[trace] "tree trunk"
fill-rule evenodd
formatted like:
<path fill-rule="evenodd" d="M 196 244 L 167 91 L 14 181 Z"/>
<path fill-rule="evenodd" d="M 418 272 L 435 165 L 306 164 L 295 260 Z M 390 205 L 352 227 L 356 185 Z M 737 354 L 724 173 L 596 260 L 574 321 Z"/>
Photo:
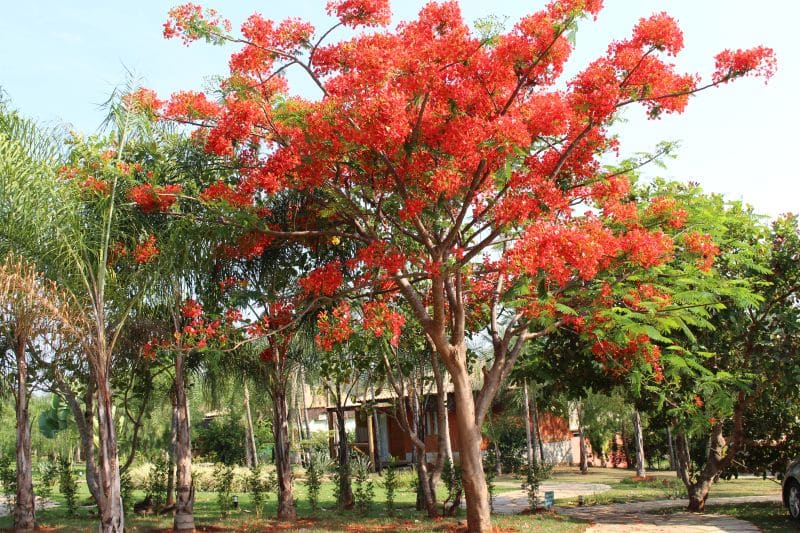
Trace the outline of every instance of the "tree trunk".
<path fill-rule="evenodd" d="M 536 397 L 536 391 L 534 388 L 534 393 L 531 397 L 531 403 L 533 422 L 534 442 L 534 446 L 538 448 L 539 459 L 541 464 L 545 464 L 545 458 L 543 442 L 540 429 L 538 411 L 538 407 Z M 537 453 L 535 449 L 533 453 Z"/>
<path fill-rule="evenodd" d="M 277 492 L 277 516 L 279 520 L 296 520 L 296 511 L 294 505 L 291 464 L 289 455 L 290 451 L 288 428 L 288 408 L 285 390 L 276 387 L 273 391 L 273 433 L 275 441 L 275 463 L 278 487 Z"/>
<path fill-rule="evenodd" d="M 523 384 L 523 391 L 524 411 L 526 435 L 527 465 L 530 470 L 535 466 L 535 456 L 533 447 L 533 443 L 531 427 L 532 422 L 531 417 L 527 379 Z"/>
<path fill-rule="evenodd" d="M 638 410 L 634 410 L 633 418 L 634 428 L 634 433 L 637 459 L 636 460 L 636 476 L 642 478 L 646 477 L 644 448 L 643 441 L 643 434 L 640 414 Z"/>
<path fill-rule="evenodd" d="M 170 437 L 169 460 L 169 469 L 167 483 L 167 494 L 165 506 L 168 508 L 173 507 L 175 503 L 175 469 L 176 453 L 177 437 L 176 433 L 177 425 L 177 406 L 173 396 L 172 415 Z"/>
<path fill-rule="evenodd" d="M 671 430 L 671 426 L 667 425 L 667 436 L 669 451 L 670 470 L 677 470 L 677 464 L 674 444 L 673 442 L 673 438 Z"/>
<path fill-rule="evenodd" d="M 246 443 L 245 447 L 246 455 L 246 462 L 248 467 L 258 466 L 257 448 L 255 441 L 254 430 L 250 402 L 250 397 L 247 383 L 245 380 L 243 387 L 244 405 L 246 428 Z"/>
<path fill-rule="evenodd" d="M 445 461 L 448 459 L 452 467 L 453 460 L 449 429 L 447 397 L 447 390 L 445 377 L 440 367 L 437 352 L 431 352 L 431 362 L 436 385 L 436 405 L 437 427 L 438 431 L 437 436 L 437 457 L 433 469 L 430 474 L 430 479 L 431 491 L 435 494 L 443 472 Z"/>
<path fill-rule="evenodd" d="M 14 527 L 16 531 L 32 530 L 36 527 L 35 518 L 35 502 L 33 488 L 31 454 L 31 431 L 28 408 L 29 404 L 27 377 L 27 365 L 25 349 L 26 339 L 21 336 L 16 339 L 15 351 L 17 372 L 15 401 L 16 405 L 16 481 L 17 485 L 14 515 Z"/>
<path fill-rule="evenodd" d="M 454 388 L 454 395 L 456 406 L 455 413 L 459 436 L 461 469 L 467 510 L 467 528 L 470 533 L 487 532 L 491 531 L 491 521 L 488 491 L 483 468 L 481 451 L 482 437 L 480 429 L 475 417 L 475 406 L 469 373 L 466 367 L 466 356 L 464 352 L 451 370 Z M 466 349 L 462 346 L 462 353 Z"/>
<path fill-rule="evenodd" d="M 380 437 L 380 428 L 377 409 L 373 408 L 371 414 L 375 437 L 376 444 L 375 445 L 376 450 L 374 460 L 375 472 L 381 475 L 382 467 L 382 459 L 380 456 L 380 445 L 377 444 Z M 374 383 L 370 383 L 370 389 L 372 402 L 374 407 L 376 401 Z M 305 410 L 305 399 L 304 402 L 304 412 Z M 307 422 L 307 415 L 306 420 Z"/>
<path fill-rule="evenodd" d="M 352 509 L 354 505 L 354 499 L 351 482 L 350 465 L 350 458 L 346 427 L 346 422 L 340 395 L 337 395 L 336 417 L 338 437 L 338 463 L 340 475 L 339 478 L 339 501 L 337 502 L 340 508 L 345 509 Z"/>
<path fill-rule="evenodd" d="M 428 516 L 432 518 L 438 516 L 438 512 L 435 495 L 431 488 L 431 483 L 427 467 L 426 452 L 424 442 L 424 416 L 425 418 L 424 409 L 420 406 L 419 399 L 416 393 L 412 391 L 408 399 L 410 403 L 411 411 L 411 423 L 409 429 L 409 433 L 415 448 L 415 458 L 419 490 L 417 494 L 418 500 L 418 509 L 423 508 L 426 510 Z M 406 400 L 400 398 L 401 402 Z"/>
<path fill-rule="evenodd" d="M 184 362 L 185 364 L 185 354 L 179 351 L 175 358 L 175 391 L 176 413 L 176 476 L 177 484 L 173 530 L 178 531 L 194 531 L 195 527 L 193 515 L 194 494 L 191 469 L 192 463 L 189 410 L 186 392 Z"/>
<path fill-rule="evenodd" d="M 124 513 L 122 504 L 117 436 L 113 415 L 113 404 L 111 387 L 107 367 L 96 370 L 97 402 L 97 415 L 99 435 L 98 456 L 100 479 L 103 496 L 100 508 L 100 533 L 124 533 Z"/>
<path fill-rule="evenodd" d="M 579 434 L 579 452 L 580 456 L 579 460 L 580 470 L 580 474 L 588 474 L 588 453 L 584 431 L 583 420 L 583 414 L 582 405 L 579 401 L 577 405 L 577 414 Z"/>

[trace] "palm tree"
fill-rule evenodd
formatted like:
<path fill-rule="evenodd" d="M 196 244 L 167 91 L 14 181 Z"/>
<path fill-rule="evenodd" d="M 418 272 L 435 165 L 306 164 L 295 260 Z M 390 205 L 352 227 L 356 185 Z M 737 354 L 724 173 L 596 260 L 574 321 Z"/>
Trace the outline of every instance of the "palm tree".
<path fill-rule="evenodd" d="M 111 132 L 108 136 L 85 139 L 75 134 L 68 141 L 71 147 L 62 172 L 55 171 L 54 156 L 33 167 L 26 164 L 43 153 L 59 154 L 56 140 L 37 131 L 34 125 L 22 119 L 15 113 L 3 110 L 2 129 L 7 138 L 16 139 L 3 159 L 9 161 L 0 174 L 0 249 L 17 251 L 74 301 L 82 312 L 77 315 L 61 317 L 67 330 L 73 333 L 79 348 L 87 362 L 92 385 L 95 389 L 98 437 L 96 450 L 98 480 L 96 498 L 100 513 L 100 530 L 104 532 L 121 532 L 124 528 L 124 517 L 120 491 L 120 477 L 117 434 L 113 416 L 113 394 L 111 384 L 111 371 L 116 346 L 132 310 L 141 299 L 146 289 L 150 273 L 147 267 L 114 268 L 113 248 L 114 244 L 136 242 L 138 231 L 134 220 L 121 207 L 124 203 L 124 184 L 129 168 L 125 160 L 130 140 L 147 134 L 147 124 L 117 98 L 110 103 Z"/>

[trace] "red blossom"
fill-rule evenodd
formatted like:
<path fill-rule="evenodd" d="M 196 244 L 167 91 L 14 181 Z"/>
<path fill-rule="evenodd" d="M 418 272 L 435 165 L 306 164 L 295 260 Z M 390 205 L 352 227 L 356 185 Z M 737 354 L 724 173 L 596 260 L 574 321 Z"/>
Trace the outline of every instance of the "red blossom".
<path fill-rule="evenodd" d="M 337 260 L 313 270 L 298 282 L 304 293 L 308 295 L 323 296 L 333 296 L 343 283 L 343 275 L 341 269 L 341 263 Z"/>
<path fill-rule="evenodd" d="M 765 82 L 773 76 L 777 68 L 777 61 L 773 49 L 763 46 L 759 46 L 750 49 L 726 50 L 722 51 L 715 57 L 716 67 L 713 77 L 714 82 L 725 82 L 740 77 L 748 75 L 764 78 Z"/>
<path fill-rule="evenodd" d="M 391 19 L 391 12 L 388 0 L 330 0 L 325 7 L 329 15 L 335 16 L 344 24 L 353 27 L 362 25 L 367 26 L 383 26 L 388 24 Z"/>
<path fill-rule="evenodd" d="M 128 195 L 131 200 L 135 202 L 144 213 L 152 213 L 156 211 L 165 212 L 177 201 L 177 195 L 182 191 L 182 186 L 178 184 L 172 184 L 161 187 L 154 187 L 149 184 L 144 184 L 133 187 L 130 191 Z"/>
<path fill-rule="evenodd" d="M 151 262 L 160 252 L 156 245 L 156 239 L 154 235 L 150 235 L 146 241 L 137 245 L 133 252 L 133 258 L 136 263 L 141 264 L 145 264 Z"/>

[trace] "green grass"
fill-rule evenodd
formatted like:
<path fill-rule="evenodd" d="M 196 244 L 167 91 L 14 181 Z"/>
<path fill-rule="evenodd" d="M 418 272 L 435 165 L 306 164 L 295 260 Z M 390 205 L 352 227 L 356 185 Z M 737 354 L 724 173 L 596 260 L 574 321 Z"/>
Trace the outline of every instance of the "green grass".
<path fill-rule="evenodd" d="M 729 515 L 749 522 L 757 526 L 765 533 L 780 533 L 797 532 L 800 528 L 800 522 L 794 521 L 790 518 L 784 506 L 779 503 L 762 502 L 764 503 L 755 503 L 731 505 L 709 505 L 706 509 L 706 513 Z M 681 509 L 669 509 L 659 514 L 668 514 L 683 510 Z"/>
<path fill-rule="evenodd" d="M 444 531 L 451 530 L 464 519 L 463 512 L 459 516 L 432 521 L 414 508 L 415 495 L 409 483 L 402 483 L 396 495 L 396 512 L 394 517 L 388 517 L 385 508 L 385 491 L 380 484 L 380 478 L 376 478 L 375 489 L 375 502 L 367 516 L 363 516 L 354 511 L 336 512 L 331 482 L 324 483 L 320 495 L 320 510 L 312 512 L 307 503 L 305 487 L 299 482 L 295 484 L 295 497 L 297 501 L 298 522 L 291 524 L 282 524 L 273 519 L 276 511 L 275 494 L 270 494 L 264 507 L 262 518 L 257 517 L 252 506 L 249 493 L 237 493 L 241 507 L 226 517 L 222 517 L 216 504 L 216 492 L 197 492 L 195 503 L 195 519 L 198 531 L 232 530 L 237 531 L 260 531 L 276 529 L 319 531 Z M 494 523 L 498 528 L 515 531 L 578 533 L 586 530 L 586 524 L 576 519 L 549 514 L 531 516 L 494 516 Z M 37 511 L 37 521 L 44 530 L 62 533 L 77 531 L 96 531 L 97 516 L 95 508 L 81 508 L 78 517 L 67 518 L 63 498 L 55 491 L 51 499 L 59 503 L 59 507 Z M 130 512 L 126 516 L 126 531 L 147 532 L 169 529 L 172 524 L 172 516 L 137 516 Z M 0 529 L 9 530 L 13 527 L 13 517 L 0 517 Z M 85 485 L 80 485 L 80 501 L 88 503 L 90 499 Z M 140 491 L 135 491 L 135 501 L 141 500 L 145 495 Z"/>
<path fill-rule="evenodd" d="M 633 470 L 594 468 L 585 475 L 581 475 L 577 468 L 557 469 L 550 481 L 567 481 L 581 483 L 603 483 L 612 487 L 609 491 L 587 496 L 585 500 L 587 505 L 621 503 L 681 498 L 685 497 L 685 489 L 682 483 L 677 477 L 674 471 L 653 471 L 647 473 L 648 481 L 633 481 Z M 722 480 L 711 486 L 710 498 L 721 497 L 780 494 L 780 485 L 773 481 L 754 478 L 741 478 L 728 481 Z M 556 500 L 558 505 L 572 506 L 577 504 L 577 498 Z"/>

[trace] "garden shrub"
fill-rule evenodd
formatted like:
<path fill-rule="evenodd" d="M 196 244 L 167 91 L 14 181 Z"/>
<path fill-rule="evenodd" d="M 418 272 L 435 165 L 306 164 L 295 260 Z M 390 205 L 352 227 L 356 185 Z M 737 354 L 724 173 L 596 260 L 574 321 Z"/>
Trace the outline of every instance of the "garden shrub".
<path fill-rule="evenodd" d="M 158 454 L 151 465 L 145 489 L 146 495 L 150 497 L 155 508 L 158 509 L 162 508 L 166 502 L 168 487 L 167 488 L 170 463 L 165 454 Z"/>
<path fill-rule="evenodd" d="M 371 463 L 366 457 L 358 456 L 353 460 L 354 480 L 354 491 L 355 507 L 360 513 L 364 515 L 368 514 L 373 503 L 374 499 L 374 484 L 370 476 L 370 471 Z"/>
<path fill-rule="evenodd" d="M 52 494 L 53 487 L 58 477 L 58 468 L 57 464 L 49 460 L 42 460 L 37 465 L 37 471 L 40 481 L 35 487 L 37 496 L 41 498 L 48 499 Z"/>
<path fill-rule="evenodd" d="M 234 471 L 232 466 L 220 463 L 215 465 L 214 476 L 216 483 L 215 489 L 217 494 L 217 504 L 221 514 L 226 517 L 229 514 L 232 507 L 232 488 L 234 475 Z"/>
<path fill-rule="evenodd" d="M 323 474 L 327 460 L 325 453 L 317 451 L 311 454 L 306 472 L 306 479 L 305 483 L 307 488 L 308 503 L 312 511 L 316 511 L 318 507 L 319 496 Z"/>
<path fill-rule="evenodd" d="M 59 458 L 59 491 L 65 500 L 65 504 L 68 516 L 73 517 L 77 515 L 78 502 L 77 497 L 77 484 L 72 469 L 72 465 L 69 459 L 65 455 Z"/>
<path fill-rule="evenodd" d="M 14 458 L 8 454 L 2 454 L 0 457 L 0 484 L 2 484 L 2 490 L 7 502 L 10 507 L 14 506 L 16 494 L 16 466 Z"/>
<path fill-rule="evenodd" d="M 396 459 L 393 456 L 390 460 L 385 472 L 383 484 L 386 495 L 386 508 L 388 516 L 393 516 L 395 511 L 395 499 L 398 486 L 397 463 Z"/>

